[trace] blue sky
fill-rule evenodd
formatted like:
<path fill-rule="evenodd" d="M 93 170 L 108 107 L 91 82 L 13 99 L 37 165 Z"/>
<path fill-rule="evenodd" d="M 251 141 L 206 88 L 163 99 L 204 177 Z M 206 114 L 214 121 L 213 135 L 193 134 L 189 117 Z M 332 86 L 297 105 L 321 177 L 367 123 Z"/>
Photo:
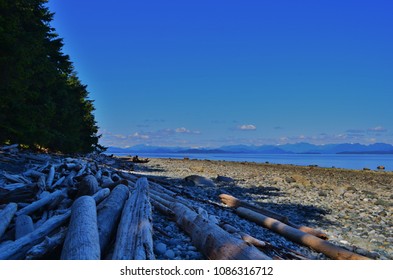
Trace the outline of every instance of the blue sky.
<path fill-rule="evenodd" d="M 282 1 L 278 0 L 230 1 L 199 0 L 181 1 L 120 0 L 106 1 L 49 0 L 49 7 L 55 14 L 53 25 L 65 42 L 64 52 L 69 54 L 83 83 L 87 84 L 91 99 L 95 100 L 95 115 L 102 134 L 101 144 L 124 147 L 140 144 L 171 146 L 214 147 L 231 144 L 251 144 L 255 145 L 306 142 L 318 144 L 352 142 L 365 143 L 384 142 L 393 144 L 393 1 L 334 1 Z"/>

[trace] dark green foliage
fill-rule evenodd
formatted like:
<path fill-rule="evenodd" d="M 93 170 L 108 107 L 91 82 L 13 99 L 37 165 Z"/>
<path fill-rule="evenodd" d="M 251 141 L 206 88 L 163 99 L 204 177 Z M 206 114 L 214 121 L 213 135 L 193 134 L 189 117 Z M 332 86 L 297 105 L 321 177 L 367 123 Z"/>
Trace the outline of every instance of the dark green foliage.
<path fill-rule="evenodd" d="M 45 5 L 47 0 L 0 0 L 0 143 L 8 142 L 24 144 L 33 147 L 42 147 L 49 148 L 53 151 L 59 151 L 68 153 L 79 152 L 90 152 L 104 148 L 98 145 L 97 127 L 92 113 L 94 109 L 92 101 L 88 99 L 88 93 L 85 86 L 79 80 L 74 71 L 69 56 L 62 52 L 63 43 L 50 25 L 53 15 Z"/>

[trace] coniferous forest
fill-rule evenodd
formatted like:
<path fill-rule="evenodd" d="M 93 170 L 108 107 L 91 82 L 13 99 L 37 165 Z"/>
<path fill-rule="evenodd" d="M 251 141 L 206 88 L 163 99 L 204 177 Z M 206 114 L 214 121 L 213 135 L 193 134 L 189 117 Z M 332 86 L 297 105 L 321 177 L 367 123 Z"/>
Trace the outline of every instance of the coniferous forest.
<path fill-rule="evenodd" d="M 93 101 L 88 98 L 87 86 L 81 83 L 74 68 L 69 56 L 62 52 L 63 42 L 51 24 L 54 14 L 49 11 L 46 0 L 0 0 L 0 144 L 9 143 L 18 143 L 33 148 L 48 149 L 55 152 L 72 153 L 83 153 L 95 151 L 100 151 L 104 148 L 98 144 L 97 125 L 93 114 L 94 108 Z"/>

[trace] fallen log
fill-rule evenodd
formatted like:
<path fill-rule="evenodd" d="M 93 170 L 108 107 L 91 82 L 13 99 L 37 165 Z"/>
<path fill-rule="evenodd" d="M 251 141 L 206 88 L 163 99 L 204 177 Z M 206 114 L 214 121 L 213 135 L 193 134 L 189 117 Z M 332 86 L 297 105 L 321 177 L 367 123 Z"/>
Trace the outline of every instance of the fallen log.
<path fill-rule="evenodd" d="M 171 208 L 176 216 L 176 222 L 183 230 L 189 234 L 195 247 L 199 249 L 208 259 L 227 260 L 267 260 L 272 258 L 259 251 L 259 250 L 240 239 L 235 237 L 227 232 L 216 224 L 211 222 L 181 203 L 174 203 Z"/>
<path fill-rule="evenodd" d="M 254 211 L 282 222 L 292 227 L 299 229 L 299 230 L 313 235 L 325 240 L 329 237 L 324 233 L 320 231 L 306 226 L 298 225 L 290 221 L 289 221 L 288 217 L 279 214 L 263 208 L 259 207 L 238 199 L 237 198 L 227 194 L 220 194 L 219 197 L 223 203 L 230 207 L 236 208 L 243 207 Z"/>
<path fill-rule="evenodd" d="M 110 194 L 105 201 L 102 202 L 97 209 L 97 220 L 99 239 L 100 249 L 102 257 L 105 253 L 111 238 L 115 232 L 125 203 L 129 196 L 129 189 L 124 185 L 118 185 Z"/>
<path fill-rule="evenodd" d="M 292 241 L 297 243 L 311 248 L 318 252 L 322 253 L 329 257 L 333 259 L 342 260 L 369 260 L 369 258 L 362 256 L 344 249 L 333 244 L 325 240 L 323 240 L 313 235 L 306 233 L 281 222 L 277 220 L 243 207 L 236 208 L 236 212 L 239 216 L 247 219 L 265 227 L 287 238 Z"/>
<path fill-rule="evenodd" d="M 0 253 L 0 260 L 10 259 L 14 260 L 23 258 L 28 250 L 32 247 L 41 242 L 48 235 L 66 222 L 70 218 L 71 211 L 67 211 L 65 214 L 59 215 L 53 217 L 49 219 L 43 224 L 32 232 L 13 242 L 2 246 Z"/>
<path fill-rule="evenodd" d="M 2 237 L 9 225 L 17 210 L 17 204 L 15 203 L 9 203 L 4 209 L 0 211 L 0 238 Z"/>
<path fill-rule="evenodd" d="M 73 204 L 71 212 L 71 217 L 68 229 L 61 254 L 61 260 L 100 260 L 100 250 L 97 223 L 96 204 L 93 198 L 89 196 L 82 196 L 76 200 Z"/>
<path fill-rule="evenodd" d="M 146 178 L 142 178 L 137 181 L 135 190 L 132 193 L 125 204 L 123 209 L 119 226 L 117 232 L 115 245 L 112 259 L 121 260 L 151 260 L 156 258 L 153 251 L 151 205 L 149 200 L 148 189 L 149 184 Z"/>
<path fill-rule="evenodd" d="M 42 207 L 55 201 L 60 197 L 66 195 L 64 190 L 57 190 L 49 195 L 37 201 L 36 201 L 29 205 L 19 210 L 16 214 L 17 215 L 28 215 L 34 212 Z"/>
<path fill-rule="evenodd" d="M 26 215 L 20 215 L 16 217 L 15 224 L 15 240 L 19 239 L 24 236 L 34 231 L 34 227 L 33 222 L 30 216 Z"/>
<path fill-rule="evenodd" d="M 45 239 L 40 243 L 34 246 L 30 249 L 27 251 L 25 259 L 28 260 L 33 260 L 42 259 L 44 256 L 53 251 L 61 245 L 63 244 L 67 232 L 68 231 L 64 228 L 57 233 L 49 237 L 45 237 Z"/>
<path fill-rule="evenodd" d="M 83 180 L 79 183 L 77 187 L 78 189 L 77 197 L 80 197 L 86 195 L 90 195 L 90 196 L 97 192 L 99 189 L 98 183 L 96 179 L 93 175 L 87 175 L 87 176 L 83 178 Z"/>
<path fill-rule="evenodd" d="M 50 189 L 52 186 L 54 178 L 55 172 L 55 168 L 52 164 L 49 169 L 48 176 L 46 181 L 46 185 L 47 189 Z"/>

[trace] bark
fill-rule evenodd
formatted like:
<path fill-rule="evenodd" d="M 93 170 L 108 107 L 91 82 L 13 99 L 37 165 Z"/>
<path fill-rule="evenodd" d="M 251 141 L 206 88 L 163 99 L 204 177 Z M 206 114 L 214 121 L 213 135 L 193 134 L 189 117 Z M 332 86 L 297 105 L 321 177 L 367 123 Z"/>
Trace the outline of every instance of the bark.
<path fill-rule="evenodd" d="M 240 216 L 254 222 L 267 228 L 287 238 L 292 241 L 302 245 L 308 246 L 316 251 L 324 254 L 333 259 L 344 260 L 368 260 L 369 258 L 362 256 L 344 249 L 340 247 L 336 246 L 329 242 L 321 239 L 313 235 L 306 233 L 295 228 L 289 226 L 277 220 L 243 207 L 236 208 L 236 213 Z"/>
<path fill-rule="evenodd" d="M 114 250 L 112 258 L 119 260 L 146 260 L 155 259 L 153 251 L 151 206 L 149 201 L 148 186 L 148 182 L 146 178 L 142 178 L 137 181 L 135 190 L 132 193 L 125 204 L 118 229 L 116 239 Z"/>
<path fill-rule="evenodd" d="M 82 196 L 75 201 L 72 207 L 70 223 L 64 243 L 61 255 L 61 259 L 66 260 L 100 260 L 100 251 L 98 231 L 97 225 L 96 204 L 93 198 L 89 196 Z"/>

